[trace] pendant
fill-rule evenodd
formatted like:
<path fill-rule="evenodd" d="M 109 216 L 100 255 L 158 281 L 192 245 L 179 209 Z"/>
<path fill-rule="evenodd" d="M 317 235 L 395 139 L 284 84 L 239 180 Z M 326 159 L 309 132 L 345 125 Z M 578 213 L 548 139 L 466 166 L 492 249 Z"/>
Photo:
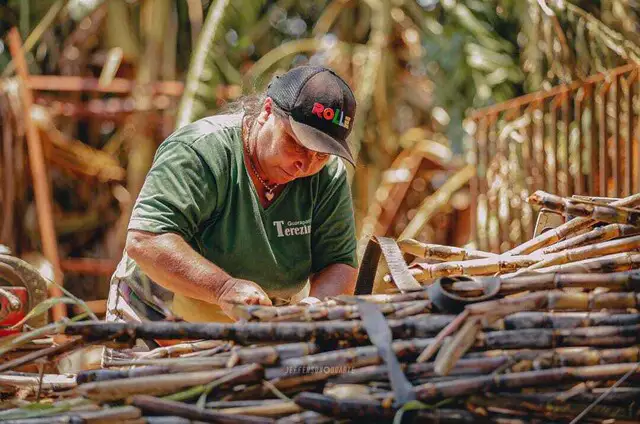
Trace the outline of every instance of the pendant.
<path fill-rule="evenodd" d="M 266 193 L 265 191 L 265 198 L 268 200 L 266 201 L 271 201 L 273 199 L 274 195 L 275 194 L 271 191 L 267 191 Z"/>

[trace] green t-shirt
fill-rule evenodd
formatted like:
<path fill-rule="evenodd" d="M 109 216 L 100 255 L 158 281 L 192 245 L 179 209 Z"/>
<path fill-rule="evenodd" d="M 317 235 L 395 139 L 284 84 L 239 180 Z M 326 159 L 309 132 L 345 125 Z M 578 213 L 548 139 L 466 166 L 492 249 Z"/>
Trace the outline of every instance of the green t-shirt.
<path fill-rule="evenodd" d="M 243 160 L 243 146 L 241 136 L 241 114 L 208 117 L 179 129 L 160 145 L 135 205 L 128 228 L 156 233 L 178 233 L 199 253 L 234 277 L 255 281 L 273 298 L 288 298 L 303 288 L 309 276 L 331 264 L 342 263 L 357 267 L 354 216 L 345 167 L 341 160 L 333 158 L 316 175 L 291 181 L 267 209 L 263 208 Z M 114 276 L 125 280 L 136 294 L 151 302 L 153 294 L 166 302 L 173 294 L 147 279 L 132 260 L 125 254 Z"/>

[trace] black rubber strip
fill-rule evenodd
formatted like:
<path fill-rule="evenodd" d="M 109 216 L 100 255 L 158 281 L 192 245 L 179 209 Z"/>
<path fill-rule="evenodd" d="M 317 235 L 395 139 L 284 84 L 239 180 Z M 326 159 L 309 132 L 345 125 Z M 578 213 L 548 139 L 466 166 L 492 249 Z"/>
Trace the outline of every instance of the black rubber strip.
<path fill-rule="evenodd" d="M 389 380 L 394 393 L 394 406 L 400 406 L 411 400 L 415 400 L 415 391 L 403 372 L 399 362 L 392 348 L 392 334 L 385 318 L 377 304 L 358 299 L 358 309 L 361 320 L 370 340 L 376 347 L 387 368 Z"/>
<path fill-rule="evenodd" d="M 428 296 L 434 306 L 435 305 L 439 312 L 446 313 L 458 313 L 462 311 L 467 304 L 475 303 L 488 300 L 496 296 L 500 290 L 501 282 L 500 278 L 490 277 L 478 278 L 474 278 L 463 276 L 455 277 L 442 277 L 435 280 L 427 289 Z M 480 296 L 472 297 L 462 297 L 448 291 L 445 286 L 452 284 L 457 281 L 476 281 L 482 283 L 484 294 Z"/>
<path fill-rule="evenodd" d="M 393 238 L 377 236 L 373 236 L 368 242 L 362 259 L 355 290 L 356 295 L 372 294 L 379 260 L 382 254 L 388 266 L 395 285 L 403 292 L 425 289 L 411 274 L 402 253 L 397 244 Z"/>

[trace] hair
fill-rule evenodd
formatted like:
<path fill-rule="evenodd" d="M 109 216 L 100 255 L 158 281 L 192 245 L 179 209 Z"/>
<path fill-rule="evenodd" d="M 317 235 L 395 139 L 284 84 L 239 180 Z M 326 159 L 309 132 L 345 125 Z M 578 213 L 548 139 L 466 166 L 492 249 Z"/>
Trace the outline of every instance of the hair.
<path fill-rule="evenodd" d="M 245 121 L 249 128 L 252 127 L 253 123 L 259 114 L 266 98 L 266 91 L 260 93 L 243 96 L 232 102 L 226 104 L 220 109 L 218 113 L 229 114 L 243 113 Z"/>
<path fill-rule="evenodd" d="M 259 93 L 243 96 L 232 102 L 223 105 L 218 112 L 222 114 L 229 114 L 244 113 L 244 120 L 248 128 L 252 127 L 255 120 L 259 115 L 265 100 L 267 96 L 265 91 Z M 274 103 L 272 106 L 273 113 L 281 117 L 285 117 L 286 115 L 284 111 L 283 111 Z"/>

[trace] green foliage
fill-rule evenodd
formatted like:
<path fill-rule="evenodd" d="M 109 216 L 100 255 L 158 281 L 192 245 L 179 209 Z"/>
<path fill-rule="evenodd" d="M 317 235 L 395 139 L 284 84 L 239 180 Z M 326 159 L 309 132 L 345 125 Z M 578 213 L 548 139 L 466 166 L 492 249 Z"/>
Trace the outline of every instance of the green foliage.
<path fill-rule="evenodd" d="M 237 70 L 228 62 L 234 55 L 233 49 L 229 49 L 229 44 L 237 44 L 238 33 L 244 33 L 255 24 L 264 5 L 264 1 L 241 1 L 217 0 L 210 5 L 203 29 L 194 52 L 187 76 L 186 89 L 180 104 L 176 126 L 182 126 L 205 115 L 207 111 L 216 106 L 215 86 L 238 81 Z"/>
<path fill-rule="evenodd" d="M 468 109 L 481 107 L 506 100 L 522 93 L 524 76 L 520 67 L 516 38 L 519 31 L 518 13 L 524 13 L 520 2 L 493 0 L 482 2 L 475 0 L 448 0 L 429 14 L 436 17 L 442 26 L 441 32 L 427 33 L 423 41 L 427 54 L 426 72 L 434 82 L 434 104 L 443 108 L 447 111 L 451 119 L 447 134 L 454 151 L 462 151 L 462 121 Z"/>
<path fill-rule="evenodd" d="M 293 39 L 305 37 L 310 33 L 310 22 L 316 16 L 324 2 L 296 2 L 292 0 L 271 1 L 261 0 L 217 0 L 210 3 L 203 29 L 193 53 L 186 79 L 186 91 L 182 99 L 178 113 L 177 127 L 202 117 L 221 106 L 225 100 L 218 97 L 215 88 L 220 85 L 240 85 L 242 81 L 242 68 L 249 61 L 256 60 L 274 47 Z M 252 92 L 255 87 L 243 87 L 245 92 Z M 294 5 L 296 10 L 290 13 Z"/>

